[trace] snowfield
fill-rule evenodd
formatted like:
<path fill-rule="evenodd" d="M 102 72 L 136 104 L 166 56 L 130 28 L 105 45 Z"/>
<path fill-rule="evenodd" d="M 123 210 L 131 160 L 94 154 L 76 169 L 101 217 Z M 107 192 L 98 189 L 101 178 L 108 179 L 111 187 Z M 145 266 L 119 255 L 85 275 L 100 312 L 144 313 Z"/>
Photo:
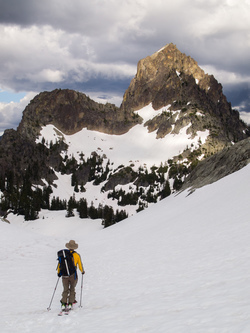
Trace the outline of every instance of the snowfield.
<path fill-rule="evenodd" d="M 170 133 L 161 139 L 156 139 L 156 131 L 149 133 L 147 127 L 144 126 L 147 121 L 159 115 L 163 112 L 168 111 L 169 105 L 158 110 L 154 110 L 151 103 L 135 113 L 139 114 L 143 119 L 143 123 L 135 126 L 126 133 L 122 135 L 112 135 L 90 130 L 84 128 L 80 131 L 72 135 L 66 135 L 61 132 L 53 125 L 47 125 L 42 128 L 39 138 L 35 142 L 40 143 L 44 137 L 48 147 L 51 142 L 55 144 L 58 140 L 63 140 L 69 147 L 67 153 L 69 157 L 75 156 L 76 160 L 80 161 L 79 153 L 84 152 L 86 158 L 91 157 L 91 153 L 95 151 L 100 155 L 106 155 L 116 169 L 120 164 L 128 165 L 134 163 L 135 169 L 146 164 L 149 170 L 153 165 L 159 165 L 163 162 L 181 153 L 188 147 L 198 147 L 200 142 L 204 144 L 209 134 L 209 130 L 198 131 L 196 137 L 192 139 L 186 132 L 191 123 L 180 130 L 179 134 L 174 134 Z M 175 111 L 176 117 L 179 116 L 180 111 Z"/>
<path fill-rule="evenodd" d="M 172 125 L 172 132 L 167 135 L 163 138 L 157 139 L 156 131 L 149 133 L 145 123 L 151 119 L 169 111 L 170 104 L 155 111 L 151 103 L 136 112 L 143 118 L 143 123 L 135 126 L 126 133 L 122 135 L 110 135 L 96 131 L 92 131 L 85 128 L 78 132 L 72 135 L 67 135 L 63 133 L 51 124 L 42 127 L 39 138 L 37 138 L 36 143 L 44 143 L 49 147 L 51 143 L 55 143 L 62 140 L 68 145 L 67 151 L 61 151 L 63 159 L 66 155 L 70 158 L 74 157 L 80 165 L 82 158 L 87 159 L 95 152 L 104 159 L 103 164 L 104 169 L 109 161 L 111 173 L 121 166 L 131 166 L 136 172 L 140 168 L 147 169 L 149 172 L 151 167 L 163 165 L 170 159 L 180 154 L 188 147 L 191 151 L 197 149 L 199 145 L 205 143 L 209 135 L 209 130 L 197 131 L 197 135 L 193 138 L 187 133 L 191 123 L 181 129 L 178 134 L 175 134 L 175 125 Z M 115 210 L 125 210 L 129 216 L 135 214 L 139 205 L 128 205 L 124 207 L 118 205 L 117 200 L 107 199 L 107 192 L 102 192 L 103 182 L 98 186 L 93 184 L 93 182 L 87 182 L 84 186 L 86 193 L 74 192 L 74 188 L 71 184 L 72 175 L 62 174 L 54 170 L 57 177 L 52 186 L 51 200 L 54 196 L 67 201 L 74 195 L 77 202 L 83 197 L 86 199 L 89 207 L 93 203 L 94 207 L 98 208 L 99 204 L 111 206 Z M 171 114 L 177 119 L 182 111 L 171 111 Z M 126 186 L 117 184 L 116 188 L 117 192 L 121 188 L 124 190 Z M 127 192 L 130 192 L 129 187 L 136 187 L 133 183 L 127 185 Z M 48 185 L 45 179 L 44 184 Z M 203 158 L 203 155 L 198 158 Z"/>
<path fill-rule="evenodd" d="M 167 198 L 145 210 L 107 229 L 103 229 L 99 220 L 82 220 L 77 217 L 65 219 L 65 212 L 55 212 L 41 211 L 39 220 L 24 222 L 21 216 L 8 216 L 10 223 L 0 222 L 1 277 L 0 292 L 2 297 L 0 322 L 1 332 L 6 333 L 82 332 L 95 333 L 135 333 L 139 332 L 160 333 L 250 333 L 250 220 L 249 207 L 250 189 L 249 184 L 250 164 L 241 170 L 211 185 L 203 187 L 190 195 L 186 192 Z M 81 255 L 86 273 L 83 278 L 83 286 L 82 309 L 76 306 L 69 316 L 58 317 L 62 287 L 60 279 L 50 311 L 47 311 L 57 280 L 56 269 L 56 254 L 70 239 L 74 239 L 79 245 L 78 251 Z M 79 303 L 81 280 L 77 286 L 77 299 Z"/>

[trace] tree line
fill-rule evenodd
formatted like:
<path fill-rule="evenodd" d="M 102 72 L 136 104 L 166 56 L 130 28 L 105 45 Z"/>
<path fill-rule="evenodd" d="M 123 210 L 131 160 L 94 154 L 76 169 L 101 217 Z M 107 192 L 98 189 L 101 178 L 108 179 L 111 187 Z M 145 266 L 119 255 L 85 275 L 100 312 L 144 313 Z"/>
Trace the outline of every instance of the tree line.
<path fill-rule="evenodd" d="M 89 207 L 86 199 L 82 198 L 78 201 L 75 199 L 74 195 L 68 200 L 62 200 L 58 197 L 53 196 L 52 200 L 50 197 L 53 192 L 51 186 L 51 185 L 40 187 L 31 184 L 29 171 L 27 170 L 22 181 L 22 185 L 14 184 L 14 175 L 12 171 L 8 172 L 5 179 L 0 179 L 0 189 L 2 193 L 0 204 L 0 208 L 2 212 L 12 211 L 15 214 L 24 215 L 25 221 L 37 219 L 41 209 L 56 210 L 66 210 L 66 217 L 73 217 L 77 211 L 79 218 L 102 219 L 102 224 L 107 227 L 120 221 L 128 217 L 127 213 L 123 210 L 118 210 L 114 211 L 112 207 L 105 205 L 106 206 L 99 205 L 98 208 L 94 207 L 93 202 Z"/>

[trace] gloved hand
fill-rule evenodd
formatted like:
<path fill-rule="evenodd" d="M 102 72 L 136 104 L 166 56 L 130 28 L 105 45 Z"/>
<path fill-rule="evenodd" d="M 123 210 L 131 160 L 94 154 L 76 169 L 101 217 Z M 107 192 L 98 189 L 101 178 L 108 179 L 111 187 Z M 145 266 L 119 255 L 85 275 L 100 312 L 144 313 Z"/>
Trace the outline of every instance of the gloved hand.
<path fill-rule="evenodd" d="M 85 271 L 83 271 L 82 274 L 83 276 L 85 273 Z"/>

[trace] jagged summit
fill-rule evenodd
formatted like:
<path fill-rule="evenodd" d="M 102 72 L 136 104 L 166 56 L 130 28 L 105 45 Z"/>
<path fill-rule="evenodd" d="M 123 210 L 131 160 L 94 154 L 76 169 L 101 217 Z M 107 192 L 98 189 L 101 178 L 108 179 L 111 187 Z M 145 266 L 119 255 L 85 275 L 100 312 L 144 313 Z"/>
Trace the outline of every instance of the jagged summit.
<path fill-rule="evenodd" d="M 173 43 L 167 45 L 154 54 L 143 59 L 138 62 L 137 72 L 125 93 L 121 108 L 127 110 L 138 110 L 151 103 L 155 110 L 165 107 L 169 111 L 168 116 L 164 112 L 156 117 L 146 124 L 149 131 L 157 131 L 157 137 L 161 138 L 170 133 L 176 134 L 179 133 L 180 129 L 189 124 L 188 132 L 191 136 L 195 136 L 197 132 L 206 129 L 210 129 L 210 135 L 204 148 L 209 154 L 220 150 L 227 145 L 246 138 L 246 126 L 239 118 L 239 113 L 231 108 L 231 104 L 227 100 L 223 93 L 221 84 L 217 82 L 213 75 L 208 75 L 200 68 L 195 60 L 179 51 Z"/>
<path fill-rule="evenodd" d="M 169 61 L 168 66 L 173 67 L 178 70 L 181 71 L 184 69 L 188 74 L 193 75 L 195 79 L 200 80 L 206 76 L 205 72 L 199 67 L 197 62 L 192 58 L 190 56 L 186 56 L 183 52 L 182 54 L 173 43 L 170 43 L 165 46 L 151 56 L 151 58 L 156 58 L 160 56 L 160 57 L 164 58 L 166 54 Z"/>
<path fill-rule="evenodd" d="M 171 103 L 177 98 L 183 100 L 190 92 L 184 93 L 187 89 L 187 84 L 190 80 L 192 78 L 199 87 L 207 92 L 210 90 L 213 77 L 206 74 L 198 65 L 194 59 L 180 52 L 173 43 L 167 45 L 152 55 L 143 59 L 138 62 L 136 77 L 131 81 L 130 85 L 124 95 L 124 99 L 122 104 L 125 108 L 129 106 L 135 110 L 139 109 L 151 102 L 153 103 L 153 107 L 157 109 L 163 106 Z M 191 101 L 193 96 L 188 96 Z M 139 98 L 140 95 L 144 98 Z M 189 79 L 188 82 L 184 80 Z M 219 85 L 220 89 L 221 91 L 221 85 Z"/>

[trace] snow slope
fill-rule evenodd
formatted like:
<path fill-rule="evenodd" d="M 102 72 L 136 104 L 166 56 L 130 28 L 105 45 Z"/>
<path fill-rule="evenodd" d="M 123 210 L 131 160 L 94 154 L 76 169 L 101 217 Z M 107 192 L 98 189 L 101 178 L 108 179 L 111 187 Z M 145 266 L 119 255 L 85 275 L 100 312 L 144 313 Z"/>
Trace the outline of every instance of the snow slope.
<path fill-rule="evenodd" d="M 0 222 L 1 278 L 0 283 L 0 293 L 2 297 L 0 322 L 1 332 L 8 333 L 21 333 L 68 332 L 71 328 L 74 332 L 103 333 L 133 333 L 137 332 L 164 333 L 250 333 L 250 228 L 249 207 L 250 189 L 249 184 L 250 164 L 241 170 L 211 185 L 203 187 L 190 195 L 186 192 L 167 198 L 136 215 L 106 229 L 102 229 L 99 221 L 81 220 L 77 217 L 66 219 L 62 212 L 41 212 L 39 221 L 23 222 L 22 217 L 10 216 L 10 223 Z M 46 311 L 57 281 L 56 268 L 56 252 L 64 246 L 69 239 L 75 239 L 79 244 L 79 249 L 85 268 L 83 291 L 83 308 L 76 307 L 68 316 L 58 317 L 60 295 L 62 290 L 61 281 L 59 281 L 51 311 Z M 79 302 L 80 282 L 77 287 L 77 297 Z"/>
<path fill-rule="evenodd" d="M 141 167 L 149 169 L 153 166 L 158 166 L 163 165 L 169 160 L 183 152 L 187 147 L 192 150 L 198 148 L 200 143 L 205 143 L 209 134 L 209 130 L 202 131 L 197 131 L 197 134 L 193 139 L 187 131 L 191 123 L 180 130 L 178 134 L 174 134 L 174 125 L 172 125 L 172 132 L 160 139 L 156 139 L 156 131 L 149 133 L 148 128 L 144 126 L 147 121 L 169 110 L 170 104 L 156 111 L 151 103 L 137 112 L 143 119 L 143 123 L 135 126 L 126 133 L 122 135 L 112 135 L 90 130 L 84 128 L 80 131 L 72 135 L 66 135 L 58 130 L 55 126 L 50 124 L 42 128 L 40 135 L 35 142 L 40 143 L 45 139 L 45 143 L 49 147 L 51 142 L 55 144 L 59 140 L 63 140 L 68 146 L 67 151 L 60 152 L 62 156 L 74 157 L 80 163 L 82 153 L 85 159 L 89 158 L 93 152 L 104 158 L 103 168 L 110 161 L 110 168 L 114 171 L 121 165 L 126 166 L 131 165 L 136 172 Z M 89 181 L 85 186 L 86 192 L 82 193 L 80 192 L 76 193 L 71 185 L 71 175 L 55 172 L 58 179 L 53 182 L 51 198 L 54 196 L 67 201 L 73 194 L 78 201 L 82 196 L 87 200 L 89 207 L 92 202 L 97 209 L 99 204 L 112 206 L 114 211 L 124 209 L 130 215 L 135 214 L 138 207 L 138 205 L 122 207 L 118 205 L 116 200 L 108 199 L 107 192 L 100 191 L 104 184 L 102 182 L 98 187 Z M 181 111 L 172 111 L 173 117 L 178 118 Z M 127 184 L 127 192 L 129 192 L 129 186 L 136 187 L 134 184 Z M 125 186 L 117 185 L 116 191 L 121 188 L 126 189 Z"/>
<path fill-rule="evenodd" d="M 179 134 L 174 134 L 170 133 L 161 139 L 156 139 L 156 131 L 149 133 L 147 127 L 144 126 L 147 121 L 164 112 L 168 111 L 169 105 L 158 110 L 154 110 L 151 103 L 140 110 L 136 111 L 143 119 L 143 123 L 135 126 L 126 133 L 122 135 L 111 135 L 100 132 L 88 130 L 84 128 L 80 131 L 72 135 L 65 135 L 52 125 L 48 125 L 43 127 L 36 142 L 42 142 L 43 137 L 49 146 L 50 142 L 55 143 L 61 138 L 69 147 L 67 153 L 69 157 L 73 156 L 80 162 L 79 154 L 83 152 L 86 157 L 90 157 L 92 152 L 97 152 L 100 156 L 105 155 L 110 159 L 116 169 L 120 164 L 128 165 L 132 162 L 137 168 L 145 164 L 149 168 L 154 165 L 159 165 L 163 162 L 179 154 L 188 147 L 198 146 L 199 139 L 204 144 L 209 134 L 209 130 L 198 131 L 194 139 L 185 132 L 191 124 L 181 129 Z M 180 111 L 175 111 L 174 113 L 178 118 Z"/>

